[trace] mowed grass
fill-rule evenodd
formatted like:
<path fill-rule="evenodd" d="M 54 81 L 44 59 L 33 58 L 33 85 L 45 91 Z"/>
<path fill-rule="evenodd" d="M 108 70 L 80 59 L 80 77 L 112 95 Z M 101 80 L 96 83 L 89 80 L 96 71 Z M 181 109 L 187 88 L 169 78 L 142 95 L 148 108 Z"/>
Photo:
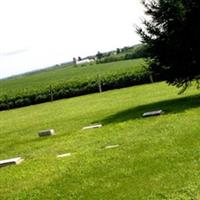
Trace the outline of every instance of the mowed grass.
<path fill-rule="evenodd" d="M 66 66 L 64 65 L 60 67 L 56 67 L 45 71 L 40 71 L 36 73 L 19 76 L 12 79 L 4 80 L 0 80 L 0 98 L 4 97 L 4 95 L 13 96 L 20 95 L 28 91 L 32 91 L 46 89 L 50 86 L 55 86 L 61 84 L 66 84 L 73 81 L 86 81 L 90 79 L 97 79 L 98 76 L 102 77 L 107 76 L 114 74 L 119 74 L 127 72 L 127 73 L 132 72 L 137 72 L 142 70 L 142 67 L 145 63 L 143 58 L 138 59 L 102 64 L 91 64 L 77 65 L 77 67 L 71 66 Z"/>
<path fill-rule="evenodd" d="M 199 91 L 193 88 L 188 89 L 185 94 L 179 96 L 176 88 L 170 87 L 163 83 L 157 83 L 110 91 L 100 94 L 95 94 L 48 103 L 7 111 L 0 112 L 0 159 L 5 159 L 20 156 L 26 160 L 19 165 L 0 168 L 0 199 L 70 199 L 146 199 L 200 199 L 200 100 Z M 37 131 L 53 127 L 58 135 L 52 137 L 38 138 Z M 166 114 L 158 117 L 142 118 L 141 114 L 146 111 L 156 110 L 163 109 Z M 103 128 L 82 131 L 82 127 L 98 122 L 103 123 Z M 72 157 L 56 158 L 57 154 L 72 152 Z M 118 148 L 105 150 L 105 146 L 119 144 Z"/>

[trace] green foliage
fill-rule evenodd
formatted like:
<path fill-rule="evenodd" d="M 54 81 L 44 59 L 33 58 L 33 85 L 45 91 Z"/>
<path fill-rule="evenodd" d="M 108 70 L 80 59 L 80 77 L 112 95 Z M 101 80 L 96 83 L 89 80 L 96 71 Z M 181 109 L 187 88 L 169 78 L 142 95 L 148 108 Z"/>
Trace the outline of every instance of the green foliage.
<path fill-rule="evenodd" d="M 126 60 L 130 60 L 139 58 L 143 58 L 148 56 L 146 49 L 147 48 L 146 45 L 145 45 L 139 44 L 141 45 L 136 45 L 132 47 L 125 47 L 121 49 L 117 48 L 116 53 L 103 54 L 103 56 L 95 62 L 99 63 L 97 64 L 102 63 L 106 63 L 119 61 Z"/>
<path fill-rule="evenodd" d="M 35 99 L 32 103 L 32 104 L 41 103 L 49 101 L 49 99 L 48 95 L 44 94 L 40 93 L 42 94 L 37 95 Z"/>
<path fill-rule="evenodd" d="M 91 93 L 98 92 L 99 91 L 98 86 L 98 79 L 94 78 L 96 79 L 92 79 L 82 82 L 84 81 L 68 82 L 67 84 L 63 84 L 55 85 L 52 89 L 52 95 L 54 100 L 65 98 L 73 97 Z M 118 74 L 113 74 L 108 76 L 102 77 L 101 78 L 101 82 L 103 91 L 105 91 L 113 89 L 126 87 L 134 85 L 142 84 L 150 82 L 149 78 L 149 74 L 144 71 L 143 73 L 142 71 L 137 73 L 135 72 L 129 72 Z M 24 95 L 9 98 L 5 100 L 1 100 L 0 103 L 0 110 L 4 110 L 14 108 L 30 105 L 35 104 L 51 101 L 50 93 L 49 92 L 49 88 L 45 88 L 47 89 L 40 90 L 35 93 L 34 93 L 30 90 L 30 94 L 25 93 Z"/>
<path fill-rule="evenodd" d="M 154 1 L 156 0 L 148 1 L 144 0 L 143 3 L 146 9 L 146 14 L 150 16 L 150 20 L 145 20 L 144 23 L 146 30 L 138 29 L 138 33 L 142 36 L 143 42 L 148 45 L 148 50 L 150 58 L 151 66 L 150 64 L 151 71 L 155 74 L 161 74 L 166 81 L 170 84 L 183 88 L 183 91 L 188 87 L 193 80 L 197 80 L 197 84 L 199 84 L 200 72 L 200 58 L 199 54 L 200 50 L 200 25 L 199 21 L 200 17 L 200 0 L 185 1 L 187 0 L 162 0 Z"/>
<path fill-rule="evenodd" d="M 100 64 L 98 65 L 94 64 L 92 65 L 88 64 L 88 65 L 84 67 L 78 66 L 75 69 L 73 66 L 63 65 L 60 67 L 52 68 L 48 70 L 16 77 L 12 79 L 0 80 L 0 99 L 5 99 L 5 96 L 15 96 L 27 93 L 27 94 L 32 93 L 36 93 L 39 91 L 45 90 L 51 85 L 53 86 L 61 84 L 68 84 L 68 82 L 85 81 L 90 79 L 94 79 L 98 75 L 104 76 L 111 75 L 114 73 L 123 73 L 129 71 L 140 71 L 145 63 L 143 59 L 135 59 L 135 60 L 115 62 L 115 63 Z"/>
<path fill-rule="evenodd" d="M 99 51 L 96 55 L 97 59 L 101 59 L 103 56 L 104 55 L 100 52 Z"/>
<path fill-rule="evenodd" d="M 148 71 L 143 68 L 144 62 L 143 58 L 138 60 L 117 62 L 113 63 L 96 65 L 88 65 L 85 67 L 71 67 L 51 69 L 50 71 L 41 72 L 36 74 L 27 75 L 23 77 L 10 80 L 4 80 L 0 81 L 2 94 L 0 94 L 0 110 L 4 110 L 14 108 L 35 104 L 51 101 L 52 96 L 54 100 L 71 97 L 98 92 L 99 90 L 99 80 L 98 76 L 102 77 L 101 78 L 101 82 L 103 91 L 117 88 L 126 87 L 139 84 L 146 83 L 150 82 L 149 77 Z"/>
<path fill-rule="evenodd" d="M 116 50 L 117 55 L 118 54 L 122 51 L 118 48 Z"/>

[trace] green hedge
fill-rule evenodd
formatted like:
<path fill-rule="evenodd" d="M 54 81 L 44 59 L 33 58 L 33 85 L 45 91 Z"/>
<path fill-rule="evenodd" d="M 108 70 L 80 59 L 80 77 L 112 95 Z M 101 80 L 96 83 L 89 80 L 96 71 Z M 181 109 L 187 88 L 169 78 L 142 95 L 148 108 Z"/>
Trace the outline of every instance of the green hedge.
<path fill-rule="evenodd" d="M 131 49 L 132 48 L 128 49 L 125 49 L 118 54 L 114 55 L 106 55 L 101 58 L 97 59 L 96 63 L 99 64 L 113 62 L 125 60 L 130 60 L 140 58 L 147 58 L 149 55 L 147 51 L 147 47 L 144 45 L 140 45 L 136 47 Z"/>
<path fill-rule="evenodd" d="M 113 89 L 126 87 L 150 82 L 149 76 L 147 72 L 134 73 L 126 72 L 128 73 L 116 74 L 110 75 L 105 77 L 101 77 L 101 80 L 97 80 L 97 78 L 88 80 L 84 82 L 77 81 L 65 84 L 60 84 L 53 87 L 48 87 L 46 89 L 39 91 L 40 90 L 31 91 L 25 93 L 17 96 L 13 97 L 7 95 L 3 98 L 0 101 L 0 110 L 6 110 L 25 106 L 47 102 L 51 101 L 53 96 L 53 100 L 55 100 L 72 97 L 98 92 L 99 92 L 99 81 L 101 84 L 102 90 L 105 91 Z"/>

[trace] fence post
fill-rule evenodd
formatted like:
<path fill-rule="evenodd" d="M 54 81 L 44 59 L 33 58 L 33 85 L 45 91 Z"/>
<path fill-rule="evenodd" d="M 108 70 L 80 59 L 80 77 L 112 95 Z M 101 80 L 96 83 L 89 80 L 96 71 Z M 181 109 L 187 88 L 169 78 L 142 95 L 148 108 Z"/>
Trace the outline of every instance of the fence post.
<path fill-rule="evenodd" d="M 49 89 L 51 101 L 52 103 L 54 99 L 53 98 L 53 90 L 51 84 Z"/>
<path fill-rule="evenodd" d="M 98 86 L 99 90 L 99 93 L 102 93 L 102 88 L 100 76 L 99 74 L 97 77 Z"/>
<path fill-rule="evenodd" d="M 152 83 L 154 83 L 153 76 L 152 74 L 149 75 L 150 81 Z"/>
<path fill-rule="evenodd" d="M 10 107 L 8 99 L 8 96 L 6 94 L 4 97 L 6 105 L 7 105 L 9 111 Z"/>

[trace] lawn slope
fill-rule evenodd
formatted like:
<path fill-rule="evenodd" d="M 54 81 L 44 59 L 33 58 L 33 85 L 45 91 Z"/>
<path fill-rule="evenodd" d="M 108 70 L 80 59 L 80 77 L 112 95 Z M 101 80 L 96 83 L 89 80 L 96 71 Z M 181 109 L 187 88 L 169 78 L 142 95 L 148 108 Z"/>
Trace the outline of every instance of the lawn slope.
<path fill-rule="evenodd" d="M 163 83 L 157 83 L 110 91 L 100 94 L 95 94 L 57 101 L 53 103 L 47 103 L 14 110 L 0 112 L 0 159 L 6 159 L 11 157 L 22 156 L 25 160 L 21 165 L 2 168 L 0 170 L 0 199 L 70 199 L 144 199 L 200 199 L 200 120 L 200 97 L 195 89 L 191 88 L 184 95 L 178 96 L 178 90 Z M 142 119 L 141 114 L 147 110 L 162 109 L 167 113 L 162 116 Z M 47 128 L 54 128 L 58 135 L 48 138 L 37 138 L 37 131 Z M 81 128 L 95 122 L 101 122 L 104 126 L 99 129 L 84 131 Z M 55 155 L 71 152 L 73 156 L 59 159 Z M 104 150 L 105 145 L 121 145 L 117 148 Z"/>

